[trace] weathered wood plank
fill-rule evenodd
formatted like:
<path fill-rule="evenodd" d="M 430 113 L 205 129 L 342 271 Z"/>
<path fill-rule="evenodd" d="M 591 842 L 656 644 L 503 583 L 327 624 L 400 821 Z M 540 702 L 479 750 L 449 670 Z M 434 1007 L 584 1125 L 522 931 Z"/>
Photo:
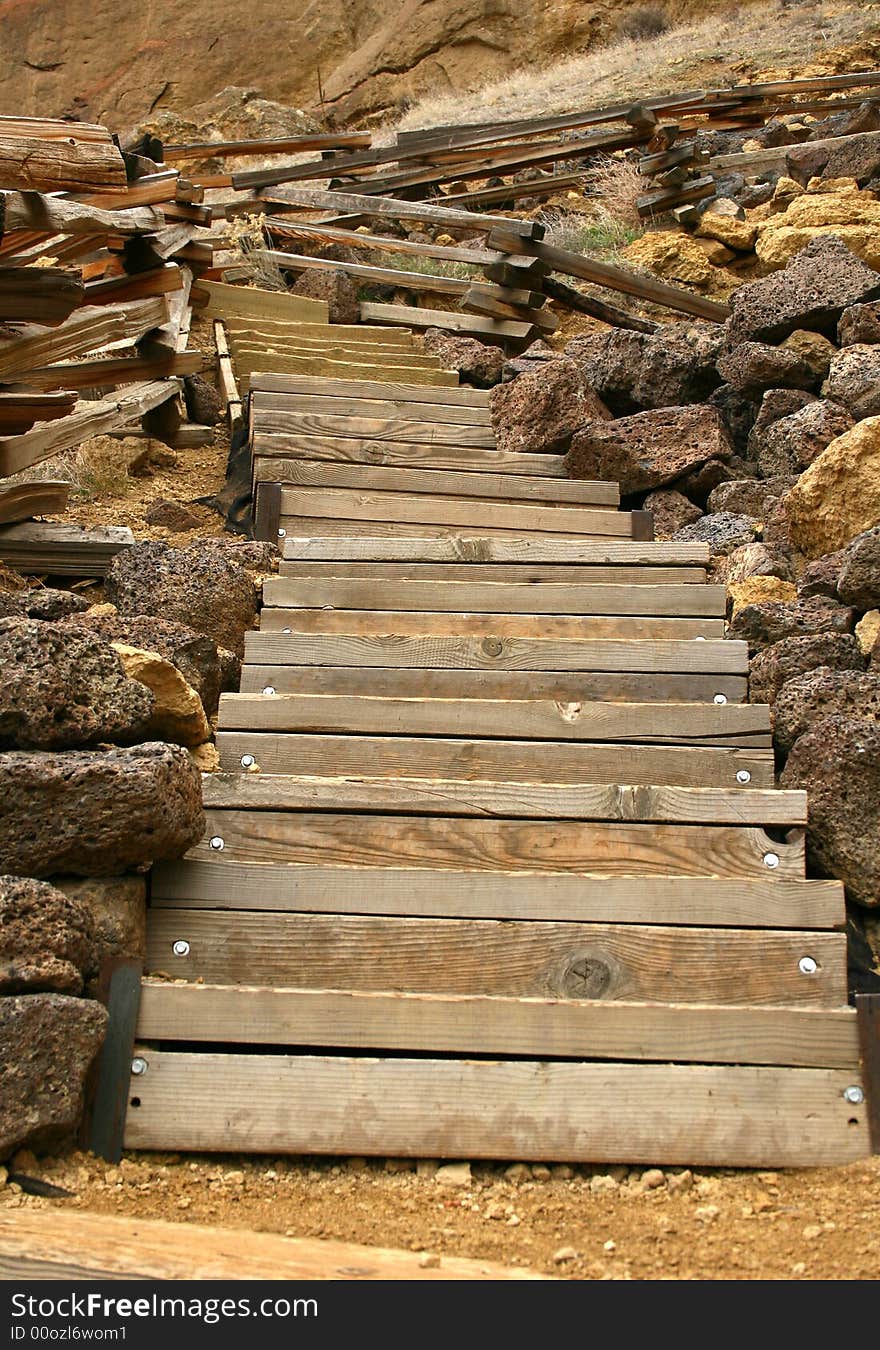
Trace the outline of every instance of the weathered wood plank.
<path fill-rule="evenodd" d="M 526 1280 L 547 1278 L 522 1268 L 443 1255 L 436 1267 L 424 1268 L 419 1254 L 322 1239 L 290 1238 L 269 1233 L 149 1219 L 74 1212 L 55 1206 L 48 1213 L 25 1208 L 12 1215 L 0 1214 L 0 1279 L 18 1281 L 125 1280 L 248 1281 L 383 1280 Z"/>
<path fill-rule="evenodd" d="M 501 737 L 507 739 L 676 743 L 688 745 L 770 746 L 770 718 L 767 706 L 752 704 L 730 704 L 650 703 L 562 702 L 546 700 L 439 699 L 428 696 L 401 698 L 382 695 L 379 688 L 370 696 L 298 694 L 265 696 L 260 693 L 221 694 L 218 726 L 222 731 L 237 730 L 247 731 L 338 732 L 378 735 Z"/>
<path fill-rule="evenodd" d="M 357 611 L 404 611 L 500 614 L 593 615 L 724 619 L 726 600 L 725 586 L 661 585 L 604 585 L 591 582 L 587 577 L 575 584 L 551 581 L 519 584 L 498 581 L 445 580 L 442 588 L 437 585 L 438 578 L 397 580 L 383 577 L 375 580 L 294 578 L 282 575 L 264 582 L 264 607 L 328 608 Z"/>
<path fill-rule="evenodd" d="M 255 984 L 282 987 L 439 993 L 741 1005 L 773 1003 L 830 1008 L 846 1006 L 846 943 L 845 934 L 578 923 L 530 922 L 215 911 L 157 909 L 148 932 L 147 969 L 209 984 Z M 807 953 L 820 964 L 809 978 L 798 971 L 798 960 Z M 187 955 L 174 957 L 171 944 L 183 937 L 191 944 Z"/>
<path fill-rule="evenodd" d="M 392 324 L 405 323 L 419 329 L 440 328 L 446 331 L 502 342 L 506 341 L 526 344 L 537 331 L 532 323 L 506 319 L 482 318 L 476 315 L 391 304 L 363 301 L 360 308 L 363 323 Z"/>
<path fill-rule="evenodd" d="M 767 748 L 738 748 L 734 745 L 659 745 L 462 738 L 350 735 L 241 731 L 221 731 L 216 739 L 223 769 L 238 769 L 242 755 L 253 755 L 262 772 L 314 774 L 325 777 L 343 777 L 351 774 L 382 777 L 397 774 L 409 779 L 483 780 L 528 783 L 614 783 L 736 788 L 737 774 L 748 773 L 755 788 L 772 788 L 774 777 L 773 755 L 767 737 L 762 738 Z"/>
<path fill-rule="evenodd" d="M 488 409 L 488 392 L 467 387 L 455 386 L 436 394 L 404 383 L 393 384 L 375 380 L 356 381 L 340 379 L 317 381 L 309 377 L 271 373 L 264 373 L 254 379 L 253 389 L 278 394 L 313 393 L 318 385 L 327 395 L 371 398 L 433 403 L 440 402 L 449 406 Z M 384 334 L 389 330 L 378 330 Z"/>
<path fill-rule="evenodd" d="M 236 342 L 255 335 L 260 341 L 276 339 L 290 345 L 306 344 L 329 345 L 374 349 L 378 347 L 389 351 L 410 352 L 414 355 L 425 355 L 421 344 L 417 343 L 411 331 L 405 328 L 392 330 L 383 327 L 358 324 L 346 325 L 304 320 L 286 320 L 272 316 L 258 317 L 231 315 L 222 320 Z M 310 385 L 314 388 L 315 380 L 309 380 Z M 242 288 L 230 287 L 235 291 Z M 262 386 L 269 390 L 270 385 Z"/>
<path fill-rule="evenodd" d="M 514 671 L 316 667 L 289 665 L 263 665 L 248 663 L 242 669 L 241 692 L 259 693 L 269 689 L 280 694 L 373 695 L 408 698 L 434 697 L 448 699 L 476 698 L 549 699 L 565 703 L 590 701 L 663 703 L 667 701 L 696 703 L 722 701 L 741 703 L 746 697 L 746 678 L 719 674 L 669 673 Z"/>
<path fill-rule="evenodd" d="M 686 1061 L 693 1063 L 766 1064 L 858 1070 L 859 1058 L 855 1010 L 699 1006 L 451 995 L 176 985 L 146 981 L 142 987 L 138 1037 L 147 1041 L 187 1041 L 392 1050 L 595 1059 Z"/>
<path fill-rule="evenodd" d="M 562 460 L 557 456 L 541 456 L 515 452 L 370 440 L 350 440 L 295 434 L 274 435 L 257 431 L 253 441 L 255 477 L 295 482 L 295 475 L 303 460 L 312 461 L 398 466 L 415 471 L 451 470 L 459 474 L 502 474 L 506 477 L 538 477 L 543 484 L 564 479 Z M 429 390 L 445 391 L 445 386 L 429 386 Z"/>
<path fill-rule="evenodd" d="M 123 340 L 134 341 L 167 320 L 168 303 L 164 296 L 158 296 L 132 304 L 107 306 L 88 306 L 78 309 L 63 323 L 49 330 L 35 325 L 24 327 L 18 335 L 0 343 L 0 379 L 5 380 L 24 374 L 31 369 L 81 355 Z"/>
<path fill-rule="evenodd" d="M 469 563 L 538 563 L 660 565 L 707 566 L 709 559 L 708 545 L 628 541 L 593 543 L 587 540 L 574 542 L 543 539 L 494 540 L 478 536 L 451 536 L 440 539 L 430 537 L 398 541 L 383 538 L 295 537 L 287 536 L 282 553 L 287 560 L 325 560 L 415 561 Z"/>
<path fill-rule="evenodd" d="M 842 1095 L 852 1076 L 849 1070 L 760 1067 L 443 1061 L 164 1053 L 149 1051 L 150 1070 L 139 1089 L 141 1106 L 130 1113 L 125 1145 L 130 1148 L 281 1152 L 438 1157 L 487 1157 L 735 1166 L 799 1166 L 846 1163 L 866 1156 L 869 1148 L 863 1108 L 849 1106 Z"/>
<path fill-rule="evenodd" d="M 292 414 L 307 413 L 319 413 L 337 416 L 360 416 L 390 420 L 403 418 L 413 420 L 487 427 L 491 427 L 491 417 L 488 405 L 449 404 L 442 402 L 351 394 L 342 395 L 325 392 L 323 382 L 315 380 L 313 391 L 308 393 L 273 393 L 256 390 L 253 398 L 254 428 L 258 432 L 262 426 L 263 415 L 284 412 Z"/>
<path fill-rule="evenodd" d="M 77 126 L 71 122 L 69 134 L 63 138 L 43 138 L 37 129 L 28 137 L 10 136 L 0 122 L 0 180 L 6 188 L 22 191 L 51 192 L 60 191 L 91 192 L 96 189 L 124 191 L 126 186 L 125 167 L 121 152 L 106 133 L 106 139 L 76 136 Z"/>
<path fill-rule="evenodd" d="M 228 316 L 259 318 L 274 316 L 294 322 L 300 321 L 321 324 L 329 324 L 329 308 L 326 302 L 260 288 L 237 286 L 201 279 L 194 291 L 194 298 L 200 298 L 200 293 L 207 293 L 208 300 L 206 312 L 209 317 L 224 319 Z"/>
<path fill-rule="evenodd" d="M 539 589 L 545 585 L 610 586 L 629 590 L 634 584 L 648 587 L 698 585 L 701 591 L 706 583 L 706 569 L 700 568 L 586 564 L 582 566 L 559 564 L 517 564 L 362 562 L 307 562 L 282 560 L 279 565 L 279 576 L 299 580 L 331 582 L 366 582 L 387 581 L 393 585 L 402 581 L 443 580 L 453 584 L 461 582 L 513 584 L 524 589 Z"/>
<path fill-rule="evenodd" d="M 400 364 L 372 357 L 366 351 L 362 358 L 349 355 L 345 359 L 325 353 L 311 355 L 281 354 L 270 352 L 252 356 L 233 353 L 237 375 L 246 385 L 250 376 L 263 375 L 267 372 L 284 373 L 300 377 L 325 378 L 329 381 L 344 378 L 347 382 L 370 381 L 387 378 L 389 382 L 403 381 L 410 385 L 437 387 L 458 387 L 458 373 L 415 363 Z"/>
<path fill-rule="evenodd" d="M 724 637 L 724 620 L 719 618 L 673 618 L 663 616 L 553 614 L 422 612 L 379 610 L 282 608 L 268 607 L 261 612 L 261 631 L 376 636 L 392 632 L 397 636 L 475 636 L 576 639 L 719 639 Z"/>
<path fill-rule="evenodd" d="M 343 437 L 348 439 L 389 440 L 416 444 L 465 446 L 488 449 L 495 448 L 495 437 L 490 425 L 482 426 L 434 422 L 428 417 L 421 419 L 409 419 L 400 416 L 384 419 L 367 416 L 334 415 L 263 409 L 255 423 L 256 429 L 270 431 L 275 434 L 293 434 Z"/>
<path fill-rule="evenodd" d="M 747 643 L 731 641 L 564 639 L 472 637 L 366 636 L 335 634 L 256 633 L 245 634 L 245 659 L 250 664 L 317 665 L 465 669 L 661 672 L 745 675 L 748 669 Z"/>
<path fill-rule="evenodd" d="M 412 494 L 440 494 L 546 505 L 557 502 L 572 505 L 616 508 L 619 502 L 617 485 L 574 480 L 546 479 L 481 471 L 476 463 L 466 472 L 449 472 L 431 468 L 377 467 L 367 464 L 346 464 L 323 461 L 285 461 L 288 467 L 284 479 L 285 484 L 299 487 L 342 488 L 369 492 L 384 491 Z M 257 431 L 253 444 L 259 452 L 261 434 Z"/>
<path fill-rule="evenodd" d="M 155 866 L 152 875 L 153 908 L 371 914 L 448 918 L 625 923 L 770 929 L 843 929 L 845 921 L 844 892 L 840 882 L 763 877 L 652 876 L 649 885 L 643 877 L 538 872 L 488 872 L 412 867 L 355 867 L 340 865 L 235 862 L 224 855 Z M 247 792 L 259 799 L 259 776 L 248 779 Z"/>

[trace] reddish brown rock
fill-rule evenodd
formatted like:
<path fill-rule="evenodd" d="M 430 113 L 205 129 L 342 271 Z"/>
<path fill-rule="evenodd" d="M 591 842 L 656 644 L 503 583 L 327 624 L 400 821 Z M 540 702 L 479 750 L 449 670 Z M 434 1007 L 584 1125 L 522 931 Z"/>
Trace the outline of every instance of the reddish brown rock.
<path fill-rule="evenodd" d="M 76 615 L 71 622 L 99 635 L 108 643 L 122 643 L 159 654 L 174 665 L 199 695 L 206 713 L 210 717 L 216 712 L 221 688 L 221 660 L 216 643 L 187 625 L 148 615 L 124 615 L 112 612 Z"/>
<path fill-rule="evenodd" d="M 648 494 L 643 504 L 644 509 L 651 512 L 654 528 L 654 537 L 661 540 L 670 539 L 682 527 L 699 519 L 702 513 L 700 509 L 681 493 L 672 489 L 660 489 Z"/>
<path fill-rule="evenodd" d="M 44 881 L 12 876 L 0 876 L 0 995 L 45 992 L 80 994 L 84 976 L 93 966 L 94 952 L 90 914 L 84 905 Z"/>
<path fill-rule="evenodd" d="M 828 375 L 822 387 L 823 396 L 844 406 L 851 413 L 854 420 L 859 420 L 880 414 L 880 345 L 855 344 L 843 348 L 831 361 Z"/>
<path fill-rule="evenodd" d="M 737 479 L 721 483 L 711 492 L 708 502 L 710 512 L 725 512 L 749 516 L 760 521 L 769 507 L 794 485 L 798 477 L 792 474 L 760 479 Z"/>
<path fill-rule="evenodd" d="M 866 662 L 855 637 L 849 634 L 825 633 L 813 636 L 795 636 L 784 639 L 758 652 L 750 662 L 749 689 L 751 702 L 773 704 L 778 692 L 787 681 L 808 671 L 823 667 L 839 670 L 865 670 Z"/>
<path fill-rule="evenodd" d="M 478 340 L 448 333 L 439 329 L 428 329 L 424 336 L 423 344 L 426 352 L 437 357 L 441 362 L 444 369 L 457 371 L 462 381 L 478 388 L 490 388 L 501 382 L 505 363 L 505 356 L 502 348 L 483 343 Z"/>
<path fill-rule="evenodd" d="M 854 420 L 848 409 L 841 404 L 830 400 L 819 400 L 773 422 L 764 432 L 757 450 L 759 473 L 767 479 L 784 475 L 799 474 L 835 439 L 853 426 Z"/>
<path fill-rule="evenodd" d="M 580 427 L 610 419 L 611 414 L 575 363 L 565 360 L 549 361 L 535 373 L 521 375 L 511 382 L 494 387 L 489 397 L 497 449 L 507 452 L 518 451 L 533 453 L 565 453 L 574 434 Z"/>
<path fill-rule="evenodd" d="M 880 344 L 880 300 L 867 303 L 854 305 L 846 309 L 841 316 L 838 326 L 838 340 L 843 347 L 859 344 Z"/>
<path fill-rule="evenodd" d="M 841 567 L 838 579 L 837 594 L 843 603 L 853 605 L 860 613 L 880 607 L 880 527 L 876 527 L 857 536 L 841 554 Z"/>
<path fill-rule="evenodd" d="M 867 717 L 853 717 L 837 714 L 818 721 L 795 742 L 780 780 L 782 786 L 808 791 L 808 820 L 807 853 L 809 865 L 819 873 L 843 880 L 849 899 L 868 908 L 880 905 L 880 721 Z"/>
<path fill-rule="evenodd" d="M 623 495 L 648 490 L 672 483 L 711 460 L 727 460 L 732 453 L 732 446 L 717 411 L 705 405 L 658 409 L 607 422 L 592 422 L 574 436 L 565 463 L 569 476 L 580 479 L 617 481 Z"/>
<path fill-rule="evenodd" d="M 783 348 L 755 342 L 746 342 L 738 345 L 719 359 L 717 368 L 722 379 L 744 393 L 755 396 L 771 388 L 811 389 L 816 381 L 812 371 L 798 355 Z"/>
<path fill-rule="evenodd" d="M 67 1143 L 78 1127 L 82 1116 L 85 1078 L 102 1044 L 108 1019 L 106 1009 L 96 1002 L 52 993 L 39 993 L 0 998 L 0 1159 L 6 1158 L 23 1145 L 41 1151 Z"/>
<path fill-rule="evenodd" d="M 681 542 L 704 542 L 708 544 L 711 556 L 728 555 L 736 549 L 753 541 L 755 537 L 755 521 L 748 516 L 725 513 L 714 513 L 703 517 L 696 522 L 685 527 L 676 533 L 675 540 Z"/>
<path fill-rule="evenodd" d="M 565 355 L 577 363 L 591 386 L 617 416 L 646 410 L 697 403 L 707 398 L 720 382 L 715 366 L 723 341 L 723 331 L 715 324 L 694 322 L 689 324 L 663 324 L 651 335 L 613 328 L 577 336 L 565 347 Z"/>
<path fill-rule="evenodd" d="M 345 271 L 331 267 L 305 271 L 298 279 L 292 289 L 294 295 L 325 301 L 329 307 L 329 321 L 333 324 L 354 325 L 360 323 L 360 302 L 357 284 Z"/>
<path fill-rule="evenodd" d="M 813 597 L 790 603 L 774 601 L 745 605 L 736 611 L 728 629 L 728 637 L 747 640 L 751 651 L 759 650 L 788 638 L 829 633 L 852 633 L 855 622 L 855 612 L 826 597 Z"/>
<path fill-rule="evenodd" d="M 808 562 L 804 567 L 798 579 L 797 586 L 798 594 L 803 600 L 813 596 L 821 596 L 837 598 L 837 585 L 844 556 L 841 550 Z"/>
<path fill-rule="evenodd" d="M 784 684 L 777 695 L 773 713 L 774 743 L 787 753 L 803 734 L 824 718 L 833 715 L 880 720 L 880 675 L 873 672 L 838 670 L 821 667 L 793 678 Z"/>
<path fill-rule="evenodd" d="M 101 964 L 106 959 L 130 959 L 143 964 L 146 952 L 146 879 L 140 875 L 127 875 L 116 877 L 53 877 L 53 886 L 82 908 L 89 922 L 92 941 L 92 960 L 85 970 L 87 994 L 94 995 Z"/>

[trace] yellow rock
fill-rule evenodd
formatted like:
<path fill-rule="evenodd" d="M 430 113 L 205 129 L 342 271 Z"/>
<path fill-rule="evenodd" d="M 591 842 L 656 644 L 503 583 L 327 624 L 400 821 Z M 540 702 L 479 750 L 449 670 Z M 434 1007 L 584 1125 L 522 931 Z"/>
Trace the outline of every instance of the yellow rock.
<path fill-rule="evenodd" d="M 445 233 L 443 233 L 436 236 L 435 243 L 442 246 L 447 247 L 456 245 L 456 240 L 451 236 Z"/>
<path fill-rule="evenodd" d="M 828 373 L 831 359 L 836 353 L 838 349 L 833 343 L 821 334 L 798 329 L 781 344 L 783 348 L 792 352 L 803 360 L 818 380 L 824 380 Z"/>
<path fill-rule="evenodd" d="M 740 279 L 724 269 L 712 266 L 696 240 L 678 231 L 651 231 L 624 249 L 624 256 L 631 262 L 664 279 L 711 294 L 727 295 L 740 284 Z"/>
<path fill-rule="evenodd" d="M 211 731 L 199 696 L 176 667 L 157 653 L 114 641 L 112 646 L 119 656 L 127 676 L 144 684 L 154 693 L 155 701 L 148 733 L 157 739 L 188 746 L 198 746 L 210 739 Z"/>
<path fill-rule="evenodd" d="M 782 176 L 778 180 L 774 189 L 773 200 L 777 201 L 782 198 L 794 198 L 804 193 L 804 189 L 800 183 L 790 177 Z"/>
<path fill-rule="evenodd" d="M 880 416 L 863 420 L 828 445 L 817 457 L 785 497 L 785 508 L 790 524 L 790 536 L 796 548 L 812 559 L 841 548 L 858 534 L 880 523 Z"/>
<path fill-rule="evenodd" d="M 841 193 L 803 194 L 791 201 L 786 210 L 758 224 L 758 235 L 755 250 L 762 262 L 773 268 L 781 267 L 815 237 L 827 234 L 837 235 L 858 256 L 870 266 L 880 268 L 880 203 L 872 193 L 846 191 Z"/>
<path fill-rule="evenodd" d="M 189 750 L 190 757 L 198 770 L 203 773 L 213 773 L 220 770 L 220 756 L 216 746 L 213 742 L 207 741 Z"/>
<path fill-rule="evenodd" d="M 85 615 L 89 617 L 108 617 L 117 614 L 117 607 L 110 603 L 102 603 L 90 606 Z"/>
<path fill-rule="evenodd" d="M 745 606 L 770 601 L 779 601 L 788 602 L 796 600 L 797 594 L 795 585 L 774 576 L 756 575 L 728 585 L 728 593 L 732 600 L 732 618 Z"/>
<path fill-rule="evenodd" d="M 825 179 L 818 177 L 810 178 L 806 191 L 811 194 L 824 194 L 831 193 L 839 195 L 857 193 L 861 192 L 856 179 L 848 177 L 833 179 Z"/>
<path fill-rule="evenodd" d="M 736 260 L 737 255 L 732 250 L 713 238 L 701 238 L 694 238 L 712 266 L 720 267 Z"/>
<path fill-rule="evenodd" d="M 716 240 L 731 249 L 747 253 L 753 249 L 758 233 L 759 224 L 744 220 L 739 220 L 734 217 L 714 212 L 709 209 L 703 215 L 695 232 L 699 236 Z"/>
<path fill-rule="evenodd" d="M 862 653 L 867 656 L 871 654 L 875 645 L 880 637 L 880 610 L 875 609 L 866 613 L 856 626 L 855 633 Z"/>

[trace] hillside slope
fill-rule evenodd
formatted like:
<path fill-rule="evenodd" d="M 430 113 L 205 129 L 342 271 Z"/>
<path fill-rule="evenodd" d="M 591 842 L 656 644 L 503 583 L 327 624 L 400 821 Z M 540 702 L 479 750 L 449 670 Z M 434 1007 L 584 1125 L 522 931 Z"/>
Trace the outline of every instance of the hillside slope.
<path fill-rule="evenodd" d="M 622 18 L 643 7 L 637 0 L 386 0 L 310 0 L 296 5 L 270 0 L 252 0 L 244 12 L 238 0 L 149 0 L 122 8 L 111 0 L 0 0 L 0 111 L 46 116 L 71 112 L 118 127 L 131 125 L 160 109 L 185 109 L 228 85 L 256 87 L 265 98 L 318 109 L 322 85 L 325 111 L 342 122 L 376 112 L 395 112 L 414 99 L 471 90 L 492 79 L 582 53 L 615 35 Z M 671 19 L 698 17 L 728 8 L 725 0 L 667 0 L 663 7 Z"/>

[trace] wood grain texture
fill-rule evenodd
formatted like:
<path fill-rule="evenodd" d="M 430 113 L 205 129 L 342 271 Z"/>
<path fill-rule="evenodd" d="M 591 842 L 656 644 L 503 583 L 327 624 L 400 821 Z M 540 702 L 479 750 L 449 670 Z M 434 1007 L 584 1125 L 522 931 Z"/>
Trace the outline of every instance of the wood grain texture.
<path fill-rule="evenodd" d="M 400 698 L 378 695 L 267 695 L 242 693 L 220 695 L 219 730 L 306 732 L 520 739 L 535 741 L 605 741 L 697 745 L 770 746 L 770 713 L 765 705 L 715 705 L 583 702 L 563 703 L 548 700 Z"/>
<path fill-rule="evenodd" d="M 699 583 L 701 590 L 706 581 L 706 569 L 696 567 L 667 567 L 546 564 L 505 563 L 439 563 L 295 561 L 282 560 L 279 565 L 279 576 L 299 580 L 370 582 L 387 581 L 391 583 L 432 581 L 518 584 L 530 592 L 544 585 L 576 584 L 583 587 L 613 586 L 628 591 L 635 584 L 649 587 L 694 585 Z M 687 613 L 699 601 L 682 599 Z M 714 588 L 708 587 L 710 597 Z"/>
<path fill-rule="evenodd" d="M 245 658 L 248 663 L 271 664 L 473 669 L 661 672 L 731 674 L 747 674 L 747 643 L 736 641 L 558 639 L 485 637 L 377 636 L 265 633 L 246 633 Z"/>
<path fill-rule="evenodd" d="M 848 1070 L 757 1067 L 444 1061 L 161 1053 L 148 1050 L 149 1070 L 138 1089 L 141 1105 L 128 1113 L 127 1148 L 309 1153 L 431 1157 L 479 1157 L 570 1161 L 778 1167 L 846 1163 L 867 1156 L 869 1149 L 863 1107 L 850 1108 L 842 1096 L 851 1076 Z"/>
<path fill-rule="evenodd" d="M 242 668 L 241 692 L 259 693 L 269 688 L 280 694 L 367 695 L 410 698 L 431 697 L 446 699 L 548 699 L 567 703 L 584 701 L 631 702 L 713 702 L 717 696 L 731 703 L 743 702 L 747 694 L 745 677 L 713 674 L 601 672 L 513 671 L 400 669 L 360 667 L 327 667 L 248 663 Z"/>
<path fill-rule="evenodd" d="M 329 324 L 329 308 L 326 302 L 279 292 L 250 287 L 235 286 L 201 279 L 198 283 L 199 290 L 208 294 L 207 314 L 214 318 L 224 318 L 230 315 L 260 318 L 274 315 L 295 322 L 301 321 L 325 324 Z"/>
<path fill-rule="evenodd" d="M 334 519 L 325 514 L 316 516 L 292 515 L 283 517 L 286 534 L 340 537 L 379 536 L 400 541 L 428 536 L 444 538 L 458 533 L 462 527 L 458 524 L 388 521 L 355 517 Z M 564 532 L 535 527 L 525 534 L 523 528 L 481 527 L 482 534 L 494 540 L 553 539 L 565 541 L 587 540 L 616 542 L 622 536 L 594 529 L 587 534 L 582 531 Z M 610 511 L 607 516 L 612 522 L 617 518 Z M 639 518 L 633 512 L 632 522 Z"/>
<path fill-rule="evenodd" d="M 355 609 L 266 607 L 260 615 L 261 633 L 288 632 L 295 634 L 343 634 L 349 636 L 441 637 L 528 638 L 569 640 L 724 639 L 724 620 L 720 618 L 675 618 L 664 616 L 521 613 L 469 613 Z"/>
<path fill-rule="evenodd" d="M 764 830 L 754 827 L 634 823 L 627 820 L 586 824 L 581 821 L 394 814 L 360 816 L 329 811 L 320 812 L 256 812 L 212 809 L 207 815 L 206 836 L 188 855 L 196 859 L 213 857 L 212 838 L 224 840 L 224 860 L 274 863 L 293 862 L 379 868 L 399 867 L 512 872 L 600 873 L 607 876 L 767 876 L 769 871 L 763 859 L 770 850 L 780 859 L 772 875 L 794 879 L 804 876 L 804 843 L 799 831 L 789 843 L 772 842 Z"/>
<path fill-rule="evenodd" d="M 614 784 L 515 783 L 483 781 L 418 779 L 401 782 L 397 776 L 383 777 L 376 775 L 338 777 L 240 772 L 236 769 L 204 776 L 203 795 L 206 806 L 240 810 L 293 810 L 374 811 L 397 814 L 429 814 L 630 821 L 679 821 L 693 824 L 774 825 L 806 825 L 806 793 L 772 789 L 636 787 Z"/>
<path fill-rule="evenodd" d="M 457 385 L 437 394 L 403 383 L 390 383 L 374 380 L 358 381 L 339 379 L 318 381 L 306 377 L 276 373 L 265 373 L 254 379 L 253 390 L 277 394 L 315 393 L 317 387 L 328 396 L 344 396 L 385 400 L 402 400 L 406 402 L 441 402 L 448 406 L 486 409 L 489 405 L 489 392 Z M 383 340 L 388 331 L 382 329 Z M 351 331 L 363 332 L 359 327 Z"/>
<path fill-rule="evenodd" d="M 459 580 L 434 577 L 427 579 L 310 579 L 282 577 L 267 579 L 263 589 L 264 607 L 328 608 L 342 610 L 517 614 L 601 616 L 674 616 L 679 619 L 711 617 L 723 620 L 726 603 L 725 586 L 661 585 L 601 585 L 585 577 L 577 584 L 547 581 L 520 584 L 498 581 Z"/>
<path fill-rule="evenodd" d="M 358 439 L 403 441 L 417 444 L 470 446 L 476 448 L 493 449 L 496 443 L 491 426 L 470 425 L 396 416 L 385 418 L 362 415 L 333 415 L 323 412 L 308 412 L 262 409 L 257 428 L 281 435 L 287 432 Z"/>
<path fill-rule="evenodd" d="M 422 1267 L 420 1254 L 322 1239 L 289 1238 L 270 1233 L 159 1220 L 74 1212 L 54 1206 L 49 1213 L 26 1209 L 12 1215 L 0 1214 L 0 1279 L 19 1281 L 167 1281 L 466 1280 L 527 1280 L 547 1278 L 522 1268 L 443 1255 L 435 1268 Z"/>
<path fill-rule="evenodd" d="M 172 985 L 146 980 L 143 985 L 137 1034 L 140 1040 L 174 1042 L 184 1030 L 186 1041 L 391 1050 L 561 1058 L 639 1060 L 842 1068 L 858 1073 L 859 1053 L 855 1010 L 699 1006 L 570 1000 L 520 999 L 478 996 Z"/>
<path fill-rule="evenodd" d="M 492 527 L 508 530 L 554 532 L 628 538 L 632 533 L 631 514 L 610 508 L 569 506 L 549 503 L 541 505 L 465 499 L 450 495 L 421 493 L 356 491 L 339 488 L 282 487 L 282 516 L 327 517 L 331 520 L 350 519 L 382 523 L 403 522 L 411 524 Z"/>
<path fill-rule="evenodd" d="M 506 996 L 751 1005 L 771 1003 L 832 1008 L 846 1006 L 846 940 L 844 934 L 577 923 L 445 919 L 190 910 L 157 910 L 148 930 L 146 971 L 173 974 L 175 978 L 214 984 L 253 984 L 281 987 L 501 995 Z M 801 975 L 797 963 L 803 955 L 811 955 L 820 965 L 814 976 Z M 174 957 L 171 945 L 183 936 L 190 944 L 188 956 Z"/>
<path fill-rule="evenodd" d="M 286 560 L 379 561 L 410 561 L 468 563 L 516 563 L 623 564 L 643 566 L 708 566 L 709 545 L 624 541 L 597 543 L 525 538 L 512 541 L 499 541 L 475 535 L 456 535 L 440 539 L 432 538 L 392 540 L 380 537 L 298 537 L 287 535 L 282 553 Z"/>
<path fill-rule="evenodd" d="M 279 864 L 238 862 L 212 854 L 211 858 L 156 865 L 152 874 L 152 908 L 370 914 L 450 918 L 627 923 L 768 929 L 844 929 L 845 916 L 843 887 L 840 882 L 769 877 L 725 878 L 698 876 L 640 878 L 542 872 L 487 872 L 395 866 L 379 868 L 283 863 Z"/>
<path fill-rule="evenodd" d="M 564 478 L 561 457 L 447 446 L 440 447 L 398 442 L 359 440 L 339 440 L 335 438 L 286 434 L 277 436 L 260 431 L 253 439 L 255 478 L 270 477 L 283 481 L 295 481 L 295 467 L 304 460 L 337 463 L 365 463 L 410 469 L 447 470 L 462 474 L 502 473 L 506 476 L 539 477 L 543 483 Z M 429 386 L 426 391 L 439 390 L 440 386 Z"/>
<path fill-rule="evenodd" d="M 135 341 L 168 319 L 168 303 L 164 295 L 126 305 L 86 306 L 76 310 L 64 323 L 48 330 L 37 325 L 24 327 L 17 336 L 0 342 L 0 379 L 6 380 L 25 373 L 29 370 L 77 356 L 124 340 Z"/>
<path fill-rule="evenodd" d="M 469 470 L 458 472 L 427 468 L 382 467 L 343 464 L 324 461 L 293 461 L 284 479 L 286 484 L 301 487 L 342 488 L 368 492 L 393 492 L 498 499 L 508 502 L 522 501 L 538 505 L 556 503 L 616 508 L 619 500 L 617 485 L 511 475 L 480 471 L 475 462 Z M 258 452 L 260 447 L 258 438 L 254 443 Z"/>
<path fill-rule="evenodd" d="M 367 355 L 361 356 L 334 357 L 331 351 L 306 355 L 287 354 L 283 355 L 263 351 L 262 354 L 249 355 L 233 352 L 236 373 L 244 385 L 249 387 L 249 380 L 253 375 L 267 371 L 282 371 L 303 376 L 353 380 L 373 380 L 385 377 L 390 381 L 401 380 L 409 384 L 435 387 L 458 386 L 458 373 L 410 363 L 397 364 Z"/>
<path fill-rule="evenodd" d="M 275 317 L 248 318 L 231 315 L 223 321 L 233 340 L 267 342 L 273 345 L 287 345 L 318 348 L 335 345 L 388 353 L 408 353 L 430 359 L 422 344 L 410 330 L 335 324 L 331 325 L 282 320 Z M 321 380 L 308 380 L 310 396 L 320 395 L 326 387 Z M 263 389 L 262 383 L 258 386 L 265 397 L 288 397 L 289 393 Z M 385 398 L 385 394 L 377 393 L 374 397 Z M 332 390 L 327 390 L 327 397 L 333 397 Z M 354 393 L 351 397 L 368 397 Z"/>
<path fill-rule="evenodd" d="M 384 398 L 326 393 L 324 383 L 316 380 L 314 391 L 307 393 L 274 393 L 256 390 L 252 403 L 254 430 L 261 431 L 264 415 L 271 431 L 274 414 L 281 413 L 293 417 L 303 414 L 362 417 L 388 421 L 398 419 L 487 428 L 491 428 L 491 415 L 488 405 L 449 404 L 388 397 Z"/>

